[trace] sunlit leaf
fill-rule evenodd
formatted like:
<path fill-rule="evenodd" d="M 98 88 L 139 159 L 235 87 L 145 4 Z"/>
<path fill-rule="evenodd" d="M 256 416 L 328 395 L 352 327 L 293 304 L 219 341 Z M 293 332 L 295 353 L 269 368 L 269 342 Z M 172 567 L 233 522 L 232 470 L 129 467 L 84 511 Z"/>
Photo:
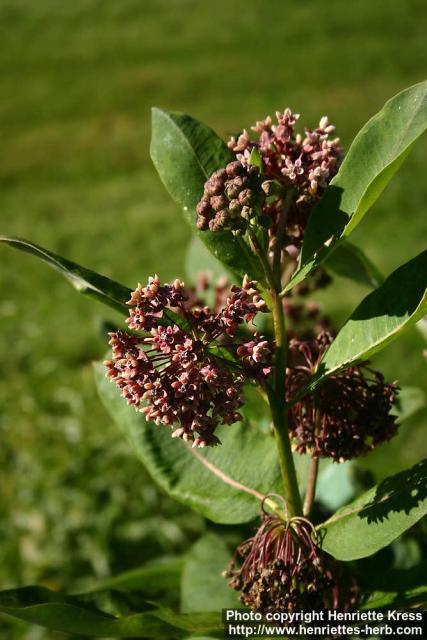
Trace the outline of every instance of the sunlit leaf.
<path fill-rule="evenodd" d="M 316 387 L 328 376 L 352 364 L 368 359 L 398 337 L 405 330 L 416 323 L 427 311 L 427 250 L 393 272 L 382 285 L 367 296 L 351 315 L 323 357 L 316 373 L 305 389 L 305 392 Z"/>
<path fill-rule="evenodd" d="M 324 261 L 341 239 L 347 237 L 374 203 L 410 152 L 414 144 L 427 128 L 427 80 L 405 90 L 390 99 L 378 113 L 366 123 L 354 140 L 344 160 L 338 173 L 331 182 L 323 197 L 310 216 L 304 239 L 298 268 L 287 287 L 287 291 L 306 277 L 310 272 Z"/>
<path fill-rule="evenodd" d="M 185 114 L 164 111 L 155 107 L 152 112 L 152 135 L 150 151 L 153 162 L 166 188 L 172 197 L 182 208 L 185 216 L 193 231 L 206 245 L 216 258 L 241 277 L 246 274 L 257 280 L 262 280 L 262 273 L 258 261 L 247 245 L 229 231 L 224 231 L 212 233 L 208 231 L 198 231 L 196 225 L 196 206 L 203 194 L 204 183 L 214 171 L 222 167 L 235 158 L 226 145 L 209 127 Z"/>

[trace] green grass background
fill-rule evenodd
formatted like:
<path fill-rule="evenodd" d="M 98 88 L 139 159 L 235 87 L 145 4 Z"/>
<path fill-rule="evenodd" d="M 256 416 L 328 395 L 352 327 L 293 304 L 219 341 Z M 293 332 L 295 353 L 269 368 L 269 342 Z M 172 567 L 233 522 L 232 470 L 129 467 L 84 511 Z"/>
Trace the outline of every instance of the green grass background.
<path fill-rule="evenodd" d="M 1 232 L 23 236 L 130 286 L 156 271 L 164 279 L 182 275 L 189 230 L 155 174 L 149 158 L 150 106 L 186 111 L 203 120 L 224 137 L 287 105 L 301 114 L 301 125 L 314 126 L 321 115 L 328 114 L 346 147 L 366 120 L 393 94 L 425 77 L 427 54 L 425 31 L 427 9 L 424 0 L 330 0 L 326 3 L 312 0 L 217 0 L 213 3 L 191 0 L 74 0 L 68 3 L 51 0 L 0 0 L 0 190 Z M 0 537 L 0 585 L 5 588 L 36 581 L 63 587 L 79 584 L 79 576 L 101 576 L 135 565 L 153 554 L 180 550 L 205 525 L 164 498 L 149 481 L 101 407 L 92 382 L 91 362 L 106 351 L 101 329 L 104 320 L 115 320 L 114 313 L 77 295 L 62 279 L 35 259 L 0 248 Z M 426 143 L 423 139 L 353 237 L 386 274 L 426 247 L 427 227 Z M 403 428 L 400 437 L 365 462 L 380 477 L 416 461 L 427 450 L 422 411 Z M 387 376 L 404 384 L 425 385 L 425 365 L 422 358 L 423 339 L 414 330 L 377 358 Z M 343 281 L 323 297 L 337 321 L 342 321 L 366 291 Z M 43 632 L 25 627 L 15 632 L 28 639 L 44 638 Z"/>

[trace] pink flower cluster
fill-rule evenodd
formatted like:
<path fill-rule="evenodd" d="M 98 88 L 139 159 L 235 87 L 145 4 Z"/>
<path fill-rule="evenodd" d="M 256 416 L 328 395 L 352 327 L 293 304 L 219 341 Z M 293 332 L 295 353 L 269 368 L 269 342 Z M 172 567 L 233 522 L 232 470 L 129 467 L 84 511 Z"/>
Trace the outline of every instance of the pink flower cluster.
<path fill-rule="evenodd" d="M 300 116 L 288 108 L 283 112 L 276 112 L 277 124 L 273 124 L 273 119 L 269 115 L 264 121 L 259 121 L 251 129 L 258 134 L 258 141 L 252 141 L 249 133 L 246 129 L 238 138 L 231 138 L 228 144 L 229 148 L 237 154 L 237 158 L 246 164 L 249 160 L 253 148 L 257 146 L 263 161 L 264 176 L 268 179 L 275 179 L 281 182 L 284 178 L 298 188 L 302 200 L 312 199 L 321 195 L 329 182 L 337 171 L 342 155 L 342 150 L 339 144 L 339 138 L 330 139 L 330 135 L 335 131 L 335 127 L 330 124 L 326 115 L 320 119 L 319 126 L 312 130 L 305 129 L 304 135 L 295 132 L 295 125 Z"/>
<path fill-rule="evenodd" d="M 241 287 L 233 286 L 224 306 L 220 311 L 213 313 L 207 307 L 191 306 L 183 284 L 177 280 L 173 283 L 162 285 L 156 276 L 150 279 L 146 287 L 138 286 L 131 296 L 128 322 L 129 328 L 143 335 L 132 335 L 119 330 L 110 334 L 113 357 L 105 363 L 108 377 L 114 381 L 129 404 L 146 415 L 146 420 L 174 428 L 172 435 L 199 447 L 216 445 L 220 442 L 214 432 L 219 423 L 229 425 L 241 419 L 239 409 L 242 405 L 242 385 L 248 381 L 263 382 L 271 369 L 272 346 L 260 336 L 254 335 L 250 341 L 241 340 L 227 347 L 227 341 L 235 337 L 238 325 L 252 321 L 257 313 L 265 310 L 265 303 L 259 295 L 254 284 L 246 276 Z M 222 347 L 217 341 L 226 338 Z"/>

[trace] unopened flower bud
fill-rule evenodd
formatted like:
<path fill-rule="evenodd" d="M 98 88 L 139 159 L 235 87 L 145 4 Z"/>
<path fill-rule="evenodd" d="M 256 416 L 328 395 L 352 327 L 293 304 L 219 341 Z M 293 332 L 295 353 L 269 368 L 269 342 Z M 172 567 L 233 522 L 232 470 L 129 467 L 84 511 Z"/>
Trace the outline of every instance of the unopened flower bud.
<path fill-rule="evenodd" d="M 235 161 L 228 164 L 225 170 L 227 175 L 234 178 L 234 177 L 244 175 L 245 171 L 244 167 L 241 162 L 237 161 Z"/>

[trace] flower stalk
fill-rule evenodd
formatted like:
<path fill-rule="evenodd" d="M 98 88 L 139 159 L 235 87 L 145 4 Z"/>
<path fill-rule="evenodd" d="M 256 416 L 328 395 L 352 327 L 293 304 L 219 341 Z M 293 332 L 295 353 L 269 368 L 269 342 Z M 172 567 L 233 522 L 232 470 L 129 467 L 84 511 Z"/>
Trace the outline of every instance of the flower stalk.
<path fill-rule="evenodd" d="M 307 483 L 307 487 L 305 496 L 304 500 L 303 511 L 305 517 L 309 517 L 312 509 L 315 497 L 319 466 L 319 457 L 313 457 L 311 461 L 310 466 Z"/>
<path fill-rule="evenodd" d="M 283 304 L 280 297 L 281 286 L 281 260 L 274 259 L 272 268 L 268 259 L 257 241 L 256 235 L 250 231 L 249 236 L 252 249 L 261 262 L 270 290 L 275 339 L 275 371 L 273 387 L 269 387 L 267 391 L 272 417 L 279 457 L 279 461 L 284 490 L 284 497 L 288 507 L 289 517 L 301 516 L 303 512 L 302 504 L 291 447 L 288 428 L 288 408 L 284 399 L 286 378 L 287 344 Z M 292 203 L 295 189 L 291 189 L 288 193 L 284 203 L 281 218 L 283 226 Z M 281 242 L 278 237 L 274 256 L 281 255 Z"/>

